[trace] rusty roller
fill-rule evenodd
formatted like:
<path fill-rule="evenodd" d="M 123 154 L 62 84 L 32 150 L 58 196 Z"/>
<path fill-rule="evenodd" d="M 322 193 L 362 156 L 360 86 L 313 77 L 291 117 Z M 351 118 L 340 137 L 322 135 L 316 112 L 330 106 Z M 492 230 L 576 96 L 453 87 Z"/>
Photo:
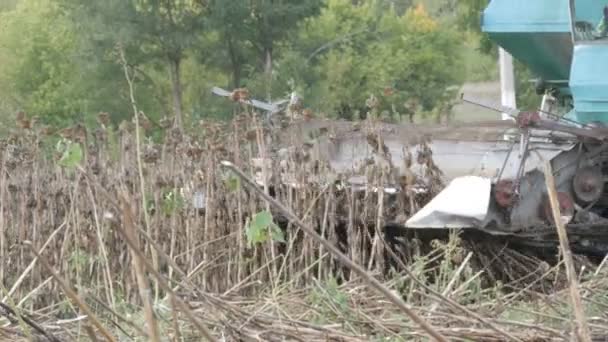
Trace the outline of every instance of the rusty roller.
<path fill-rule="evenodd" d="M 512 180 L 501 180 L 496 183 L 495 189 L 495 198 L 496 202 L 500 207 L 505 208 L 509 208 L 514 204 L 515 195 L 513 189 L 514 184 Z"/>
<path fill-rule="evenodd" d="M 586 166 L 577 171 L 573 179 L 573 190 L 575 195 L 578 200 L 586 204 L 595 202 L 595 201 L 599 200 L 603 193 L 604 189 L 604 183 L 601 170 L 597 167 Z"/>
<path fill-rule="evenodd" d="M 557 192 L 557 198 L 559 205 L 560 214 L 561 220 L 563 224 L 569 224 L 574 217 L 575 211 L 574 202 L 572 198 L 568 193 L 564 192 Z M 552 224 L 556 224 L 553 217 L 551 204 L 548 196 L 545 196 L 545 199 L 543 203 L 543 211 L 545 219 Z"/>

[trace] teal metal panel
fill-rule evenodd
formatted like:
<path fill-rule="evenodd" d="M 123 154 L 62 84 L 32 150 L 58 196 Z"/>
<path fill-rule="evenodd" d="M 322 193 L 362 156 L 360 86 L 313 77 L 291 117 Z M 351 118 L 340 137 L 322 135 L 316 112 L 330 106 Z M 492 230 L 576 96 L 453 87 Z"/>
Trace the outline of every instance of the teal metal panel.
<path fill-rule="evenodd" d="M 489 33 L 524 32 L 570 32 L 570 18 L 568 0 L 492 0 L 486 9 L 483 14 L 482 26 L 484 31 Z"/>
<path fill-rule="evenodd" d="M 538 32 L 571 32 L 569 5 L 569 0 L 492 0 L 484 12 L 482 21 L 483 31 L 490 33 L 499 32 L 503 33 L 510 32 L 527 32 L 531 33 Z M 602 10 L 604 6 L 608 5 L 608 0 L 575 0 L 576 21 L 588 21 L 593 24 L 597 24 L 602 17 Z"/>
<path fill-rule="evenodd" d="M 608 1 L 604 0 L 576 0 L 576 20 L 587 21 L 594 24 L 594 25 L 598 24 L 602 16 L 604 6 L 608 5 Z"/>
<path fill-rule="evenodd" d="M 534 74 L 546 80 L 568 81 L 572 56 L 572 41 L 569 6 L 569 0 L 492 0 L 484 12 L 482 19 L 482 28 L 484 32 L 488 33 L 491 39 L 506 50 L 515 58 L 529 67 Z"/>
<path fill-rule="evenodd" d="M 482 30 L 489 34 L 490 38 L 531 69 L 535 75 L 549 81 L 555 80 L 561 82 L 557 85 L 563 89 L 563 81 L 567 81 L 570 77 L 573 49 L 570 16 L 569 0 L 492 0 L 483 13 L 482 22 Z M 575 0 L 576 16 L 575 21 L 584 21 L 595 27 L 601 18 L 603 7 L 608 4 L 608 0 Z M 581 32 L 586 34 L 591 32 Z"/>
<path fill-rule="evenodd" d="M 571 71 L 570 86 L 573 96 L 574 108 L 575 108 L 579 119 L 585 118 L 587 122 L 587 117 L 606 122 L 608 119 L 608 40 L 598 40 L 594 42 L 577 44 L 574 49 L 574 54 Z"/>
<path fill-rule="evenodd" d="M 573 48 L 573 58 L 571 66 L 569 84 L 574 107 L 565 117 L 583 124 L 594 122 L 608 123 L 608 63 L 608 40 L 596 40 L 592 41 L 578 42 Z M 576 21 L 585 21 L 591 23 L 593 27 L 597 26 L 602 17 L 604 6 L 608 5 L 608 1 L 590 0 L 576 0 Z"/>
<path fill-rule="evenodd" d="M 581 124 L 588 124 L 594 122 L 608 123 L 608 114 L 600 112 L 588 112 L 580 113 L 575 110 L 572 110 L 565 115 L 564 116 L 565 118 Z"/>
<path fill-rule="evenodd" d="M 608 5 L 608 0 L 575 0 L 576 44 L 572 42 L 572 28 L 570 17 L 569 0 L 492 0 L 484 12 L 482 19 L 482 29 L 498 44 L 527 66 L 537 75 L 548 81 L 556 80 L 564 95 L 572 95 L 574 108 L 567 117 L 583 123 L 598 121 L 608 123 L 608 40 L 581 41 L 592 34 L 590 27 L 595 28 L 602 17 L 603 7 Z M 582 21 L 591 25 L 580 25 Z"/>
<path fill-rule="evenodd" d="M 572 42 L 570 34 L 566 33 L 545 32 L 541 33 L 516 33 L 495 33 L 490 35 L 493 41 L 494 41 L 506 50 L 515 58 L 527 65 L 536 75 L 548 80 L 562 80 L 567 81 L 569 78 L 570 67 L 572 58 Z"/>

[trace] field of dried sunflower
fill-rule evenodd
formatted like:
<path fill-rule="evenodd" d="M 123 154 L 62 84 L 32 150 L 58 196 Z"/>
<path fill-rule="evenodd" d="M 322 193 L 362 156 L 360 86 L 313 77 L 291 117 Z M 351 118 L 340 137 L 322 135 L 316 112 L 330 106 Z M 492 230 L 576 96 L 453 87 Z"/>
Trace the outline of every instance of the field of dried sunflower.
<path fill-rule="evenodd" d="M 0 268 L 2 302 L 0 333 L 2 340 L 73 341 L 187 341 L 202 340 L 233 341 L 393 341 L 428 340 L 429 333 L 385 297 L 371 289 L 368 281 L 347 269 L 334 254 L 272 208 L 234 174 L 220 166 L 227 159 L 252 178 L 257 173 L 250 160 L 269 156 L 276 132 L 262 128 L 260 118 L 245 113 L 228 123 L 201 123 L 191 134 L 173 129 L 165 122 L 153 123 L 143 115 L 114 129 L 101 113 L 98 126 L 90 132 L 78 125 L 52 134 L 28 122 L 0 145 Z M 466 239 L 457 234 L 430 241 L 414 237 L 397 241 L 394 249 L 387 248 L 383 227 L 388 217 L 411 211 L 413 200 L 419 208 L 428 198 L 408 198 L 391 203 L 372 191 L 360 195 L 330 187 L 305 187 L 294 191 L 276 186 L 264 189 L 310 227 L 405 302 L 418 319 L 425 321 L 431 330 L 449 340 L 476 341 L 537 341 L 570 340 L 574 334 L 573 316 L 562 263 L 545 260 L 500 241 Z M 575 259 L 590 335 L 599 342 L 608 339 L 608 269 L 581 256 Z M 304 182 L 312 173 L 323 174 L 323 167 L 303 168 L 292 162 L 288 171 Z M 154 140 L 144 133 L 160 128 L 163 136 Z M 369 172 L 375 183 L 382 184 L 382 173 Z"/>

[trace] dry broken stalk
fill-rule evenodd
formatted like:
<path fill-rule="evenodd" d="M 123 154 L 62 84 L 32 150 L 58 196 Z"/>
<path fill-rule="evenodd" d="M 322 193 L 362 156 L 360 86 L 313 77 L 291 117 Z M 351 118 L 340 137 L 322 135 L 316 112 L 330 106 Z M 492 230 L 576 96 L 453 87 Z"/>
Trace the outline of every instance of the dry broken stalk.
<path fill-rule="evenodd" d="M 27 301 L 34 295 L 37 293 L 49 283 L 53 280 L 52 276 L 50 277 L 49 277 L 38 285 L 37 287 L 32 290 L 20 299 L 16 306 L 17 308 L 21 308 L 23 304 Z M 11 297 L 6 297 L 9 298 Z"/>
<path fill-rule="evenodd" d="M 356 273 L 373 288 L 382 294 L 391 302 L 401 309 L 405 314 L 422 328 L 427 333 L 437 341 L 448 341 L 446 337 L 441 334 L 427 322 L 418 315 L 400 298 L 361 267 L 339 251 L 336 247 L 305 224 L 287 208 L 273 198 L 257 187 L 255 183 L 233 164 L 227 161 L 222 161 L 221 164 L 235 173 L 250 186 L 253 191 L 260 196 L 284 215 L 294 224 L 300 227 L 306 233 L 327 249 L 331 254 L 352 271 Z"/>
<path fill-rule="evenodd" d="M 139 112 L 135 98 L 134 87 L 133 81 L 128 69 L 128 65 L 122 45 L 119 45 L 119 52 L 124 73 L 128 85 L 129 93 L 129 97 L 133 110 L 135 124 L 136 144 L 136 154 L 138 174 L 140 191 L 141 191 L 141 202 L 142 208 L 146 208 L 146 203 L 147 199 L 146 194 L 145 182 L 142 159 L 141 137 L 139 117 Z M 143 213 L 145 224 L 147 234 L 151 234 L 151 228 L 150 219 L 148 211 L 144 209 Z M 158 267 L 158 260 L 155 249 L 152 250 L 152 259 L 155 267 Z M 158 284 L 154 284 L 156 294 L 155 298 L 158 297 Z"/>
<path fill-rule="evenodd" d="M 92 300 L 99 305 L 105 310 L 122 322 L 126 323 L 130 327 L 136 331 L 141 337 L 148 338 L 147 333 L 139 326 L 130 320 L 121 315 L 97 298 L 91 294 L 87 294 L 87 298 Z"/>
<path fill-rule="evenodd" d="M 93 214 L 95 225 L 96 230 L 96 234 L 100 249 L 101 255 L 103 262 L 103 272 L 105 272 L 106 278 L 105 286 L 108 299 L 113 307 L 116 303 L 114 292 L 114 286 L 111 280 L 110 262 L 108 258 L 108 253 L 107 253 L 104 241 L 103 236 L 100 219 L 98 213 L 98 209 L 97 204 L 94 197 L 92 186 L 89 180 L 87 178 L 87 193 L 91 204 L 93 208 Z"/>
<path fill-rule="evenodd" d="M 173 321 L 172 323 L 174 332 L 173 341 L 178 341 L 182 340 L 182 335 L 180 331 L 178 312 L 178 306 L 175 300 L 175 296 L 171 296 L 171 304 Z"/>
<path fill-rule="evenodd" d="M 145 320 L 148 326 L 148 332 L 152 342 L 160 342 L 158 323 L 155 318 L 149 294 L 148 280 L 146 276 L 140 255 L 134 252 L 136 249 L 140 249 L 139 244 L 139 240 L 136 235 L 136 230 L 134 222 L 133 213 L 130 207 L 131 202 L 127 197 L 125 192 L 123 189 L 122 204 L 122 216 L 126 234 L 128 234 L 130 238 L 136 245 L 130 250 L 132 255 L 132 264 L 136 278 L 140 297 L 143 303 Z"/>
<path fill-rule="evenodd" d="M 177 265 L 173 259 L 169 257 L 144 229 L 140 227 L 136 227 L 141 235 L 150 245 L 167 264 L 171 266 L 174 271 L 176 271 L 182 280 L 181 286 L 185 287 L 190 290 L 194 289 L 196 286 L 190 282 L 187 274 Z M 90 174 L 81 167 L 76 167 L 95 187 L 98 190 L 99 194 L 106 198 L 113 208 L 118 211 L 122 210 L 120 206 L 102 184 L 92 178 Z"/>
<path fill-rule="evenodd" d="M 549 196 L 553 218 L 555 223 L 559 238 L 560 245 L 566 269 L 566 274 L 569 281 L 569 285 L 571 300 L 574 311 L 576 322 L 577 334 L 580 340 L 584 342 L 591 342 L 591 338 L 578 287 L 578 282 L 567 235 L 566 229 L 562 221 L 554 178 L 550 161 L 546 161 L 544 172 L 548 196 Z"/>
<path fill-rule="evenodd" d="M 21 328 L 21 329 L 29 340 L 34 341 L 31 330 L 30 331 L 29 327 L 36 328 L 33 326 L 27 324 L 25 320 L 26 318 L 20 314 L 16 314 L 14 303 L 9 299 L 8 301 L 10 305 L 5 304 L 0 302 L 0 308 L 2 308 L 2 314 L 8 318 L 11 314 L 16 317 L 16 319 Z M 6 292 L 6 289 L 0 285 L 1 292 Z"/>
<path fill-rule="evenodd" d="M 213 342 L 216 340 L 206 327 L 196 318 L 186 303 L 175 295 L 174 291 L 172 290 L 164 276 L 163 276 L 157 271 L 155 267 L 146 260 L 142 252 L 137 248 L 137 244 L 131 237 L 131 235 L 126 232 L 123 227 L 117 226 L 116 228 L 117 232 L 121 235 L 134 254 L 141 260 L 142 264 L 154 277 L 161 288 L 169 294 L 170 298 L 190 320 L 193 324 L 206 339 Z"/>
<path fill-rule="evenodd" d="M 440 300 L 443 301 L 473 318 L 479 322 L 487 326 L 492 330 L 502 336 L 515 341 L 524 341 L 501 329 L 493 323 L 485 319 L 479 315 L 453 300 L 434 290 L 415 276 L 415 275 L 395 253 L 392 249 L 388 248 L 387 250 L 389 254 L 399 265 L 406 274 L 417 284 Z"/>
<path fill-rule="evenodd" d="M 85 325 L 84 328 L 87 334 L 92 342 L 98 342 L 98 340 L 94 332 L 93 328 L 89 325 Z"/>
<path fill-rule="evenodd" d="M 35 257 L 28 266 L 18 279 L 13 285 L 6 295 L 2 300 L 2 302 L 6 302 L 9 297 L 11 297 L 30 272 L 34 267 L 37 261 L 37 257 Z M 42 246 L 39 252 L 42 253 L 50 243 L 57 234 L 65 227 L 67 222 L 65 222 L 61 225 L 53 232 Z"/>
<path fill-rule="evenodd" d="M 469 262 L 473 254 L 474 253 L 470 252 L 469 253 L 461 264 L 456 271 L 453 276 L 449 283 L 447 285 L 442 293 L 442 296 L 447 297 L 448 297 L 456 281 L 460 276 L 462 272 L 466 266 Z M 436 310 L 439 304 L 439 302 L 435 302 L 431 307 L 429 311 L 432 313 Z"/>
<path fill-rule="evenodd" d="M 154 277 L 161 288 L 169 294 L 171 302 L 177 306 L 181 310 L 208 341 L 217 341 L 206 327 L 198 320 L 185 302 L 176 296 L 174 291 L 169 285 L 166 279 L 158 272 L 154 266 L 147 261 L 142 253 L 138 248 L 138 245 L 130 235 L 120 225 L 116 227 L 117 232 L 122 236 L 132 252 L 137 256 L 142 263 Z M 189 285 L 187 289 L 194 289 L 194 285 L 190 284 L 187 275 L 176 265 L 174 261 L 165 254 L 159 249 L 161 256 L 167 258 L 165 261 L 174 266 L 175 271 L 182 277 L 183 285 Z M 119 205 L 105 190 L 98 182 L 93 183 L 99 188 L 101 194 L 107 198 L 114 208 L 120 209 Z M 158 248 L 154 241 L 149 237 L 145 231 L 139 228 L 139 232 L 156 248 Z M 83 169 L 80 166 L 79 169 L 83 175 L 91 180 L 91 176 Z"/>
<path fill-rule="evenodd" d="M 109 342 L 119 342 L 101 323 L 97 317 L 89 307 L 67 283 L 60 275 L 56 273 L 46 260 L 39 253 L 30 241 L 24 241 L 23 244 L 29 246 L 31 251 L 43 266 L 50 273 L 74 304 L 76 304 L 88 317 L 91 322 Z"/>
<path fill-rule="evenodd" d="M 64 221 L 68 224 L 52 240 L 43 254 L 47 261 L 91 307 L 111 333 L 144 341 L 151 339 L 131 324 L 125 325 L 109 307 L 124 311 L 122 304 L 139 299 L 130 248 L 115 227 L 123 228 L 119 200 L 121 182 L 129 186 L 128 196 L 138 201 L 131 204 L 141 252 L 152 265 L 150 249 L 156 250 L 161 267 L 155 267 L 183 300 L 187 301 L 196 318 L 220 338 L 248 341 L 263 340 L 356 341 L 372 335 L 407 340 L 433 340 L 411 320 L 394 305 L 386 305 L 386 301 L 317 242 L 287 220 L 276 221 L 287 234 L 289 243 L 281 244 L 277 259 L 270 259 L 270 253 L 253 255 L 254 250 L 243 245 L 246 218 L 264 208 L 266 203 L 247 188 L 226 189 L 223 172 L 215 169 L 219 160 L 230 160 L 248 175 L 247 146 L 230 153 L 205 150 L 201 160 L 177 152 L 172 140 L 154 147 L 161 153 L 156 161 L 144 165 L 148 204 L 157 210 L 150 210 L 151 234 L 147 235 L 141 206 L 134 129 L 133 125 L 116 132 L 109 128 L 110 140 L 102 136 L 90 155 L 98 165 L 81 164 L 83 174 L 90 180 L 91 188 L 77 176 L 65 173 L 27 141 L 14 143 L 31 153 L 35 163 L 33 167 L 7 170 L 0 161 L 0 230 L 5 241 L 3 255 L 5 274 L 24 279 L 11 297 L 54 333 L 68 341 L 75 340 L 77 334 L 87 339 L 84 329 L 86 316 L 64 293 L 39 264 L 26 272 L 34 257 L 28 250 L 11 248 L 27 238 L 39 249 Z M 404 271 L 399 277 L 389 274 L 392 260 L 374 276 L 381 274 L 387 277 L 386 281 L 376 278 L 392 291 L 403 284 L 413 291 L 411 297 L 398 296 L 450 340 L 510 341 L 515 340 L 559 340 L 565 332 L 576 340 L 574 329 L 568 329 L 575 315 L 562 309 L 570 306 L 567 289 L 554 295 L 537 295 L 568 284 L 564 268 L 545 272 L 554 261 L 541 262 L 534 251 L 518 251 L 501 242 L 477 243 L 464 237 L 457 245 L 474 254 L 469 265 L 480 272 L 455 285 L 431 317 L 425 317 L 430 306 L 440 297 L 411 281 Z M 391 203 L 386 214 L 377 213 L 377 195 L 368 190 L 369 197 L 361 198 L 349 189 L 324 191 L 307 180 L 308 176 L 320 176 L 329 171 L 301 168 L 294 154 L 289 153 L 286 172 L 293 172 L 299 184 L 311 184 L 300 192 L 279 186 L 274 197 L 311 227 L 359 265 L 367 265 L 372 238 L 383 230 L 374 230 L 376 214 L 389 219 L 396 211 L 408 214 L 407 202 Z M 436 263 L 445 257 L 443 246 L 429 246 L 430 239 L 412 237 L 408 232 L 404 238 L 386 235 L 387 242 L 377 239 L 377 244 L 388 244 L 385 252 L 395 250 L 419 280 L 436 271 Z M 341 284 L 339 289 L 348 299 L 344 308 L 307 297 L 313 280 L 332 277 Z M 210 191 L 206 197 L 212 206 L 193 207 L 191 202 L 165 213 L 165 190 L 184 188 L 180 201 L 190 199 L 193 190 L 205 193 L 205 183 Z M 608 283 L 598 277 L 579 285 L 581 300 L 594 312 L 606 309 L 605 303 L 599 303 Z M 0 340 L 24 341 L 24 330 L 15 323 L 0 327 Z M 518 320 L 533 316 L 538 327 L 501 321 L 505 309 L 525 313 L 512 318 Z M 599 339 L 606 330 L 608 316 L 588 318 L 590 331 Z M 182 313 L 177 314 L 183 339 L 201 335 Z M 163 324 L 163 338 L 172 338 L 176 321 L 167 315 Z M 280 264 L 276 288 L 268 287 L 269 265 Z M 329 312 L 328 326 L 305 323 Z M 494 279 L 503 279 L 504 287 L 520 292 L 506 294 L 494 287 Z M 336 310 L 349 324 L 331 329 Z M 102 254 L 106 248 L 111 275 L 104 278 Z M 57 321 L 67 310 L 81 311 L 79 317 Z M 207 233 L 200 230 L 204 216 L 212 222 Z M 538 312 L 520 310 L 530 303 L 539 304 Z M 183 144 L 199 138 L 206 144 L 207 137 L 189 136 Z M 4 143 L 0 138 L 0 160 L 5 159 Z M 379 171 L 369 172 L 370 184 L 374 183 Z M 455 277 L 453 266 L 462 262 L 452 260 L 448 272 Z M 388 259 L 379 248 L 373 258 Z M 580 259 L 573 255 L 576 264 L 596 263 Z M 111 285 L 122 295 L 113 300 Z M 143 306 L 125 311 L 137 310 L 137 317 L 143 316 Z M 455 305 L 461 296 L 468 301 L 462 306 Z M 416 204 L 423 205 L 429 198 L 416 199 Z M 103 305 L 89 301 L 96 297 L 108 306 Z M 465 311 L 469 307 L 484 319 Z M 95 328 L 99 341 L 106 341 Z M 585 277 L 594 272 L 585 267 Z M 71 308 L 60 307 L 59 303 L 68 303 Z M 342 309 L 356 314 L 346 316 Z M 244 141 L 242 133 L 235 141 Z M 205 250 L 209 259 L 201 258 Z"/>

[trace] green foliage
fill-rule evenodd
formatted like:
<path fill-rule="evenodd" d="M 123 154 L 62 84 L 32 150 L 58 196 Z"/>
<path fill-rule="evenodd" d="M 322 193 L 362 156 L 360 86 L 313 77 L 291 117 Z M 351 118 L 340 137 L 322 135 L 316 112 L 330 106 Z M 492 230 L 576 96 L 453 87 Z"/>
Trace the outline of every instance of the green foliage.
<path fill-rule="evenodd" d="M 110 112 L 113 124 L 129 118 L 133 115 L 126 81 L 116 48 L 118 42 L 123 47 L 135 81 L 135 94 L 138 108 L 155 121 L 182 111 L 185 124 L 193 124 L 204 118 L 231 118 L 234 108 L 229 102 L 210 93 L 211 86 L 247 87 L 256 98 L 284 98 L 294 90 L 304 97 L 304 104 L 320 115 L 355 119 L 366 116 L 373 109 L 365 102 L 373 96 L 377 102 L 373 113 L 391 119 L 399 119 L 410 111 L 404 105 L 411 100 L 419 104 L 415 111 L 442 112 L 448 87 L 461 85 L 464 80 L 488 80 L 496 77 L 494 59 L 469 51 L 480 44 L 472 44 L 480 34 L 479 15 L 488 0 L 322 0 L 302 1 L 296 0 L 270 1 L 266 0 L 202 1 L 120 0 L 96 1 L 78 0 L 24 0 L 6 1 L 0 9 L 0 120 L 6 122 L 18 108 L 52 126 L 64 127 L 74 123 L 93 123 L 97 112 Z"/>
<path fill-rule="evenodd" d="M 465 43 L 465 47 L 464 58 L 466 66 L 466 81 L 471 82 L 478 82 L 498 80 L 499 78 L 499 72 L 497 56 L 485 53 L 482 52 L 479 47 L 479 42 L 477 34 L 469 33 Z"/>
<path fill-rule="evenodd" d="M 76 248 L 78 249 L 73 250 L 68 259 L 69 264 L 71 272 L 82 272 L 89 264 L 91 260 L 91 256 L 84 250 L 80 248 Z"/>
<path fill-rule="evenodd" d="M 536 93 L 534 81 L 532 81 L 535 77 L 533 73 L 522 63 L 514 59 L 515 80 L 516 94 L 517 107 L 523 110 L 533 110 L 540 109 L 541 96 Z"/>
<path fill-rule="evenodd" d="M 247 226 L 245 231 L 249 247 L 254 245 L 266 242 L 270 239 L 279 242 L 286 242 L 282 231 L 273 221 L 273 215 L 268 211 L 261 211 L 253 216 Z"/>
<path fill-rule="evenodd" d="M 123 44 L 129 53 L 140 58 L 132 62 L 144 61 L 153 56 L 160 59 L 180 57 L 184 50 L 196 44 L 200 33 L 203 28 L 205 6 L 196 1 L 127 0 L 113 0 L 94 2 L 83 0 L 60 0 L 73 19 L 84 18 L 88 19 L 79 23 L 78 27 L 82 29 L 85 36 L 93 40 L 92 44 L 100 44 L 103 49 L 111 48 L 117 43 Z"/>
<path fill-rule="evenodd" d="M 318 0 L 301 1 L 297 0 L 270 1 L 264 0 L 236 0 L 230 1 L 212 0 L 209 5 L 210 11 L 209 24 L 216 29 L 217 37 L 212 48 L 215 53 L 210 58 L 227 73 L 231 76 L 230 86 L 235 87 L 245 86 L 265 97 L 268 83 L 267 73 L 274 67 L 274 63 L 282 54 L 290 52 L 279 49 L 284 41 L 297 27 L 298 22 L 314 15 L 319 11 L 322 1 Z"/>
<path fill-rule="evenodd" d="M 327 5 L 318 16 L 305 20 L 294 40 L 298 46 L 290 46 L 290 50 L 299 51 L 299 55 L 291 51 L 278 64 L 277 78 L 281 89 L 290 89 L 295 84 L 302 88 L 308 104 L 320 111 L 328 111 L 330 115 L 349 118 L 366 115 L 370 108 L 366 107 L 366 100 L 373 94 L 379 101 L 379 112 L 404 113 L 404 104 L 408 99 L 417 98 L 424 109 L 431 109 L 438 104 L 437 98 L 441 96 L 449 86 L 462 84 L 463 77 L 460 38 L 458 33 L 432 18 L 422 6 L 412 8 L 401 14 L 392 9 L 377 11 L 378 1 L 367 1 L 355 6 L 348 0 L 328 0 Z"/>
<path fill-rule="evenodd" d="M 185 111 L 191 114 L 184 119 L 194 124 L 205 118 L 222 119 L 231 118 L 232 114 L 232 104 L 224 98 L 213 95 L 209 90 L 214 86 L 219 86 L 226 85 L 230 83 L 229 75 L 219 66 L 214 62 L 193 55 L 186 58 L 182 64 L 182 78 L 184 86 L 184 91 L 183 98 Z M 166 83 L 163 87 L 165 93 L 169 93 L 170 84 Z M 162 75 L 158 74 L 154 79 L 163 79 Z"/>
<path fill-rule="evenodd" d="M 114 128 L 110 126 L 106 129 L 107 135 L 107 139 L 108 153 L 112 161 L 119 161 L 120 157 L 120 144 L 118 134 Z"/>
<path fill-rule="evenodd" d="M 416 4 L 421 4 L 425 6 L 425 7 L 432 16 L 439 19 L 443 21 L 452 23 L 457 22 L 458 8 L 459 4 L 463 1 L 459 0 L 417 0 L 412 3 Z"/>
<path fill-rule="evenodd" d="M 481 31 L 481 15 L 482 11 L 486 8 L 489 3 L 489 0 L 460 0 L 458 3 L 458 23 L 461 28 L 467 30 L 480 33 Z"/>
<path fill-rule="evenodd" d="M 21 2 L 12 10 L 0 14 L 1 29 L 0 38 L 2 45 L 0 52 L 0 81 L 2 85 L 4 101 L 11 103 L 13 110 L 19 109 L 34 113 L 47 123 L 59 123 L 78 116 L 86 105 L 83 95 L 78 87 L 81 76 L 73 67 L 73 57 L 75 53 L 74 35 L 64 17 L 53 2 L 46 0 L 26 0 Z"/>
<path fill-rule="evenodd" d="M 231 172 L 230 172 L 223 176 L 223 181 L 226 188 L 231 192 L 237 192 L 240 187 L 241 181 L 239 177 L 233 173 Z"/>
<path fill-rule="evenodd" d="M 82 147 L 77 143 L 72 142 L 68 140 L 61 140 L 56 144 L 56 149 L 61 155 L 58 163 L 63 167 L 71 171 L 77 167 L 83 160 L 83 154 Z"/>
<path fill-rule="evenodd" d="M 183 118 L 183 85 L 181 76 L 183 60 L 187 57 L 187 51 L 201 42 L 200 38 L 205 29 L 206 7 L 202 2 L 194 1 L 128 0 L 114 0 L 94 2 L 86 0 L 60 0 L 72 20 L 78 22 L 79 17 L 88 19 L 78 24 L 90 49 L 102 54 L 111 54 L 117 45 L 126 52 L 127 61 L 140 77 L 144 78 L 144 84 L 156 86 L 157 93 L 164 90 L 171 95 L 165 98 L 163 112 L 172 112 L 181 125 Z M 160 71 L 164 76 L 161 82 L 168 85 L 164 89 L 159 85 L 148 74 Z"/>
<path fill-rule="evenodd" d="M 171 189 L 163 192 L 162 199 L 162 207 L 161 207 L 163 214 L 168 216 L 173 214 L 177 211 L 183 209 L 185 204 L 185 201 L 182 195 L 175 189 Z"/>
<path fill-rule="evenodd" d="M 482 32 L 481 27 L 481 15 L 483 11 L 489 4 L 490 0 L 459 0 L 457 12 L 458 14 L 458 25 L 461 29 L 472 32 L 477 34 L 479 38 L 479 42 L 480 50 L 485 53 L 497 56 L 496 44 L 491 41 L 488 35 Z"/>
<path fill-rule="evenodd" d="M 63 127 L 78 122 L 90 122 L 96 113 L 100 111 L 110 112 L 115 121 L 125 118 L 129 113 L 130 102 L 126 99 L 124 74 L 109 52 L 98 47 L 93 49 L 80 25 L 82 20 L 74 21 L 69 12 L 60 6 L 61 2 L 46 0 L 22 0 L 13 10 L 0 13 L 0 39 L 2 43 L 0 54 L 0 101 L 3 105 L 5 119 L 11 116 L 15 110 L 23 110 L 32 116 L 38 116 L 43 123 L 58 127 Z M 148 97 L 153 98 L 144 86 L 138 89 L 144 99 Z M 150 101 L 142 101 L 144 111 L 153 106 L 146 106 Z"/>
<path fill-rule="evenodd" d="M 345 322 L 345 318 L 350 318 L 351 314 L 351 309 L 349 303 L 349 298 L 347 294 L 340 290 L 337 280 L 333 277 L 331 277 L 322 284 L 318 284 L 312 291 L 309 296 L 310 303 L 317 313 L 317 314 L 314 320 L 316 324 L 325 324 L 332 322 L 340 321 Z"/>
<path fill-rule="evenodd" d="M 152 194 L 148 194 L 146 197 L 145 208 L 149 215 L 158 210 L 166 216 L 170 216 L 181 210 L 185 207 L 186 203 L 184 196 L 176 189 L 170 188 L 166 188 L 161 191 L 160 199 L 158 205 Z"/>

